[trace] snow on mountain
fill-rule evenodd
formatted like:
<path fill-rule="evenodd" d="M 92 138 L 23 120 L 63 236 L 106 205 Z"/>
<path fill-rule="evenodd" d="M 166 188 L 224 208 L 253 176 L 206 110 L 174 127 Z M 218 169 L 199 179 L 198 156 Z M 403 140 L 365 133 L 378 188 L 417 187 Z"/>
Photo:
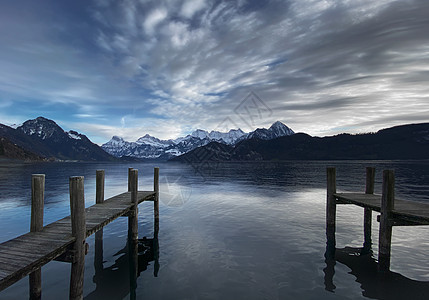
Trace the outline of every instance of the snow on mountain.
<path fill-rule="evenodd" d="M 222 133 L 217 131 L 211 131 L 209 135 L 209 138 L 214 141 L 223 142 L 230 145 L 234 144 L 238 139 L 244 135 L 246 134 L 240 129 L 234 130 L 236 129 L 231 129 L 230 131 L 226 133 Z"/>
<path fill-rule="evenodd" d="M 169 140 L 167 141 L 158 139 L 158 138 L 151 136 L 148 134 L 146 134 L 146 135 L 140 138 L 136 141 L 137 144 L 141 144 L 150 145 L 156 147 L 162 147 L 164 148 L 169 146 L 174 143 L 173 142 Z"/>
<path fill-rule="evenodd" d="M 207 131 L 199 129 L 198 129 L 191 133 L 191 136 L 196 137 L 200 139 L 208 138 L 209 134 Z"/>
<path fill-rule="evenodd" d="M 172 140 L 161 140 L 148 134 L 144 135 L 135 142 L 128 142 L 119 137 L 115 136 L 108 142 L 101 146 L 108 153 L 117 157 L 128 156 L 139 158 L 161 158 L 166 159 L 186 153 L 198 147 L 204 146 L 213 141 L 225 144 L 232 145 L 243 139 L 251 138 L 270 139 L 286 135 L 293 134 L 293 131 L 281 122 L 276 122 L 268 129 L 258 129 L 250 133 L 246 133 L 239 129 L 232 129 L 228 132 L 211 131 L 210 133 L 204 130 L 198 129 L 194 131 L 189 135 Z"/>
<path fill-rule="evenodd" d="M 38 117 L 38 118 L 24 122 L 21 126 L 17 127 L 17 130 L 20 130 L 26 134 L 30 136 L 35 135 L 42 139 L 46 139 L 57 136 L 61 136 L 65 132 L 53 121 L 42 117 Z"/>
<path fill-rule="evenodd" d="M 294 134 L 294 131 L 281 122 L 280 121 L 276 121 L 278 122 L 273 123 L 269 129 L 276 137 L 292 135 Z"/>
<path fill-rule="evenodd" d="M 273 123 L 269 129 L 261 128 L 259 128 L 252 132 L 248 134 L 245 138 L 248 139 L 254 138 L 258 139 L 267 140 L 274 139 L 283 136 L 291 135 L 294 134 L 293 130 L 292 130 L 284 124 L 279 121 Z"/>
<path fill-rule="evenodd" d="M 35 119 L 28 120 L 13 130 L 12 135 L 14 142 L 24 149 L 31 151 L 42 157 L 53 159 L 68 160 L 115 160 L 109 155 L 98 146 L 93 143 L 84 135 L 72 130 L 66 132 L 57 124 L 52 120 L 47 119 L 43 117 L 39 117 Z"/>
<path fill-rule="evenodd" d="M 73 139 L 80 140 L 82 139 L 81 135 L 75 131 L 70 130 L 72 131 L 67 132 L 68 136 Z"/>

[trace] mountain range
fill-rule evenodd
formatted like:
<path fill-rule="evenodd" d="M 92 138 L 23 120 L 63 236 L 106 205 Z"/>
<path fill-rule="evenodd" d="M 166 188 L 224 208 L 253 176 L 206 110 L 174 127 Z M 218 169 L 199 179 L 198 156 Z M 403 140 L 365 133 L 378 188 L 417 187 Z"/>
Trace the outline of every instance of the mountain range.
<path fill-rule="evenodd" d="M 0 124 L 0 155 L 9 158 L 28 160 L 71 160 L 94 161 L 112 161 L 117 159 L 107 153 L 98 146 L 90 141 L 86 136 L 75 131 L 70 131 L 66 132 L 53 121 L 39 116 L 38 118 L 24 122 L 22 125 L 15 128 Z"/>
<path fill-rule="evenodd" d="M 0 124 L 0 158 L 9 158 L 25 160 L 56 160 L 101 161 L 169 160 L 196 163 L 211 161 L 246 161 L 281 160 L 327 160 L 350 159 L 429 159 L 429 123 L 403 125 L 381 130 L 375 133 L 360 134 L 354 135 L 346 134 L 324 137 L 313 137 L 303 133 L 295 133 L 288 127 L 280 122 L 276 122 L 268 129 L 260 128 L 248 133 L 237 128 L 226 133 L 215 131 L 210 132 L 199 129 L 189 135 L 173 140 L 161 140 L 147 134 L 133 142 L 126 141 L 122 138 L 115 136 L 108 142 L 101 147 L 91 142 L 86 136 L 75 131 L 65 131 L 53 121 L 42 117 L 33 120 L 29 120 L 19 126 L 13 127 Z"/>
<path fill-rule="evenodd" d="M 233 129 L 226 133 L 197 129 L 189 135 L 172 140 L 161 140 L 147 134 L 141 137 L 136 142 L 129 142 L 120 137 L 115 136 L 101 147 L 91 142 L 86 136 L 75 131 L 65 131 L 52 120 L 42 117 L 28 120 L 19 126 L 7 126 L 0 123 L 0 157 L 27 160 L 51 160 L 106 161 L 153 160 L 167 160 L 183 154 L 214 141 L 228 145 L 233 145 L 238 142 L 250 138 L 271 139 L 285 135 L 293 134 L 293 131 L 281 122 L 276 122 L 268 129 L 258 129 L 250 133 L 246 133 L 239 129 Z"/>
<path fill-rule="evenodd" d="M 239 129 L 233 129 L 228 132 L 224 133 L 217 131 L 213 131 L 209 132 L 204 130 L 198 129 L 193 132 L 189 135 L 172 140 L 161 140 L 147 134 L 133 142 L 129 142 L 118 136 L 113 136 L 111 140 L 101 146 L 105 151 L 114 156 L 119 158 L 124 157 L 132 157 L 142 159 L 150 159 L 167 160 L 186 153 L 195 149 L 206 145 L 212 142 L 216 142 L 227 145 L 233 145 L 241 141 L 248 139 L 253 139 L 270 140 L 280 137 L 295 134 L 291 129 L 281 122 L 277 121 L 269 129 L 259 128 L 252 132 L 246 133 Z"/>
<path fill-rule="evenodd" d="M 347 134 L 325 137 L 313 137 L 303 133 L 299 133 L 268 140 L 253 138 L 247 139 L 233 145 L 229 145 L 213 142 L 177 157 L 171 160 L 195 164 L 216 161 L 253 161 L 276 160 L 344 160 L 361 159 L 376 160 L 409 159 L 429 159 L 429 123 L 421 123 L 398 126 L 381 130 L 375 133 L 351 135 Z"/>

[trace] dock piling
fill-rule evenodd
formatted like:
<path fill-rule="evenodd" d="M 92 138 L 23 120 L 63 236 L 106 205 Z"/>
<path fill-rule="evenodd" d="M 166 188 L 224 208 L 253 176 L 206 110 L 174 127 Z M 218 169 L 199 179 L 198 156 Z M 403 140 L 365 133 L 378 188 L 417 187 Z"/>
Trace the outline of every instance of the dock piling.
<path fill-rule="evenodd" d="M 136 299 L 135 289 L 137 284 L 136 280 L 138 275 L 138 203 L 137 199 L 138 191 L 138 170 L 132 168 L 129 172 L 129 185 L 131 193 L 131 203 L 133 203 L 128 218 L 129 223 L 128 234 L 129 260 L 130 284 L 130 299 Z"/>
<path fill-rule="evenodd" d="M 85 211 L 84 188 L 84 176 L 79 176 L 69 178 L 70 186 L 70 197 L 71 219 L 72 234 L 75 238 L 74 249 L 74 256 L 71 268 L 70 291 L 69 298 L 74 300 L 77 299 L 83 299 L 84 268 L 85 262 L 85 244 L 86 230 Z"/>
<path fill-rule="evenodd" d="M 105 180 L 105 171 L 103 170 L 97 170 L 96 173 L 96 203 L 102 203 L 104 202 L 104 198 Z"/>
<path fill-rule="evenodd" d="M 336 199 L 334 195 L 336 192 L 336 168 L 330 166 L 327 170 L 327 194 L 326 217 L 326 225 L 327 247 L 327 255 L 332 256 L 334 255 L 335 251 L 336 242 L 335 238 L 336 222 Z"/>
<path fill-rule="evenodd" d="M 94 261 L 95 273 L 96 281 L 99 280 L 99 274 L 103 268 L 103 228 L 95 233 L 95 252 Z M 105 170 L 96 170 L 96 204 L 100 204 L 104 202 L 105 175 Z"/>
<path fill-rule="evenodd" d="M 29 283 L 30 287 L 30 299 L 41 299 L 41 284 L 40 267 L 53 260 L 71 263 L 69 299 L 83 299 L 85 256 L 87 250 L 86 238 L 95 233 L 95 271 L 94 282 L 99 283 L 103 272 L 103 253 L 102 228 L 121 216 L 129 216 L 128 236 L 130 256 L 130 276 L 130 299 L 136 299 L 135 289 L 138 272 L 138 204 L 147 201 L 157 201 L 159 197 L 159 171 L 156 170 L 154 187 L 157 191 L 138 191 L 138 171 L 130 168 L 129 173 L 128 191 L 104 200 L 105 174 L 103 170 L 98 170 L 96 176 L 96 183 L 95 204 L 85 210 L 84 183 L 84 177 L 69 177 L 70 205 L 71 215 L 49 224 L 43 227 L 43 216 L 45 175 L 32 175 L 32 207 L 30 232 L 0 244 L 0 292 L 26 276 L 30 275 Z M 154 260 L 154 275 L 156 276 L 159 269 L 159 249 L 156 231 L 153 241 Z"/>
<path fill-rule="evenodd" d="M 394 208 L 394 171 L 390 170 L 383 170 L 383 177 L 382 190 L 381 207 L 379 237 L 379 250 L 378 259 L 379 263 L 378 266 L 380 272 L 385 272 L 389 271 L 390 267 L 391 246 L 392 228 L 392 211 Z"/>
<path fill-rule="evenodd" d="M 368 252 L 371 248 L 372 242 L 371 234 L 372 228 L 372 211 L 370 208 L 366 207 L 364 209 L 364 241 L 363 250 Z M 367 167 L 366 170 L 366 183 L 365 194 L 374 194 L 375 176 L 375 168 L 373 167 Z"/>
<path fill-rule="evenodd" d="M 129 178 L 129 186 L 131 190 L 131 202 L 133 205 L 129 213 L 129 238 L 133 240 L 137 240 L 138 238 L 138 218 L 137 220 L 138 214 L 137 192 L 138 186 L 138 170 L 134 169 L 132 169 L 129 173 L 130 177 Z"/>
<path fill-rule="evenodd" d="M 31 215 L 30 232 L 37 232 L 43 230 L 43 218 L 44 200 L 45 178 L 45 174 L 32 174 L 32 182 L 31 186 L 32 190 L 31 207 Z M 29 287 L 30 299 L 41 299 L 41 270 L 39 267 L 37 270 L 29 274 Z"/>
<path fill-rule="evenodd" d="M 130 167 L 128 169 L 128 192 L 131 192 L 132 191 L 131 182 L 131 177 L 132 175 L 131 174 L 133 169 L 134 168 Z"/>
<path fill-rule="evenodd" d="M 154 190 L 155 194 L 154 199 L 154 235 L 157 237 L 159 230 L 159 167 L 155 167 L 154 170 Z"/>

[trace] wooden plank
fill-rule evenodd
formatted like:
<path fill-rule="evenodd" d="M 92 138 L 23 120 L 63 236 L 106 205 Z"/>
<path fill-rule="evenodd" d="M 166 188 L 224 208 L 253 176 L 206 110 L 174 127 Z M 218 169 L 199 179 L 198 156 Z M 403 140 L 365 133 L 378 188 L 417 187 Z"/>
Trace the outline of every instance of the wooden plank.
<path fill-rule="evenodd" d="M 0 244 L 0 291 L 24 277 L 65 252 L 69 245 L 75 241 L 75 238 L 71 236 L 72 231 L 71 224 L 71 218 L 68 216 L 46 226 L 39 232 L 28 233 Z M 107 199 L 103 203 L 99 203 L 85 209 L 87 215 L 86 236 L 90 235 L 113 221 L 117 218 L 128 213 L 133 205 L 131 201 L 131 192 L 126 192 Z M 137 204 L 146 201 L 153 201 L 157 195 L 154 191 L 137 191 Z M 19 260 L 11 259 L 19 256 Z"/>
<path fill-rule="evenodd" d="M 424 224 L 429 222 L 429 204 L 413 201 L 408 201 L 397 199 L 395 199 L 395 205 L 392 211 L 393 217 L 402 217 L 411 219 L 415 219 L 416 221 Z M 375 211 L 380 212 L 381 208 L 381 195 L 371 195 L 360 193 L 337 193 L 333 195 L 341 201 L 360 206 L 369 208 Z"/>
<path fill-rule="evenodd" d="M 12 263 L 12 264 L 16 261 L 20 262 L 20 264 L 25 264 L 23 265 L 31 264 L 35 259 L 39 259 L 43 257 L 45 255 L 43 254 L 38 253 L 34 253 L 31 255 L 27 254 L 29 253 L 15 252 L 9 252 L 3 253 L 5 252 L 0 252 L 0 262 L 2 261 L 9 264 Z"/>
<path fill-rule="evenodd" d="M 12 269 L 6 265 L 1 264 L 0 269 L 5 270 L 11 271 L 5 276 L 0 279 L 0 291 L 11 285 L 39 268 L 48 262 L 54 259 L 66 250 L 67 245 L 65 245 L 60 247 L 56 247 L 53 251 L 49 251 L 46 255 L 39 259 L 35 259 L 31 264 L 27 264 L 23 267 L 19 269 L 13 268 Z"/>
<path fill-rule="evenodd" d="M 358 193 L 335 193 L 334 196 L 338 199 L 345 202 L 352 204 L 358 205 L 358 206 L 371 208 L 372 210 L 380 212 L 381 199 L 381 195 L 370 194 Z"/>
<path fill-rule="evenodd" d="M 21 249 L 18 251 L 12 251 L 9 249 L 4 249 L 0 250 L 0 257 L 7 258 L 16 259 L 20 259 L 22 258 L 30 260 L 34 260 L 35 258 L 39 258 L 43 257 L 46 253 L 42 253 L 33 251 L 32 253 L 27 252 L 27 249 Z"/>

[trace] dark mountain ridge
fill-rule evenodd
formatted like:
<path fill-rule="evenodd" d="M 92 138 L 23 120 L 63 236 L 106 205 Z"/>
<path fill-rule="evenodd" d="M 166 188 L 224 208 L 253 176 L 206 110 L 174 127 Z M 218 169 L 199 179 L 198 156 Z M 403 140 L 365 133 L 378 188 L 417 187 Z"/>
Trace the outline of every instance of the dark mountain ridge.
<path fill-rule="evenodd" d="M 243 140 L 230 149 L 211 146 L 204 146 L 173 159 L 175 161 L 198 162 L 198 156 L 208 161 L 243 161 L 266 160 L 336 160 L 367 159 L 371 160 L 408 159 L 429 159 L 429 123 L 403 125 L 381 130 L 376 133 L 360 134 L 354 135 L 346 134 L 324 137 L 314 137 L 301 133 L 285 136 L 270 140 L 252 139 Z"/>
<path fill-rule="evenodd" d="M 90 141 L 86 136 L 75 131 L 70 131 L 66 132 L 53 121 L 43 117 L 39 117 L 35 119 L 26 121 L 25 123 L 15 129 L 5 125 L 0 124 L 0 137 L 7 141 L 10 150 L 9 143 L 24 151 L 31 157 L 41 157 L 45 159 L 56 160 L 70 160 L 93 161 L 112 161 L 117 159 L 107 153 L 98 146 Z M 21 156 L 12 154 L 13 151 L 9 151 L 7 157 L 16 158 L 20 158 Z M 6 153 L 2 155 L 6 156 Z"/>

